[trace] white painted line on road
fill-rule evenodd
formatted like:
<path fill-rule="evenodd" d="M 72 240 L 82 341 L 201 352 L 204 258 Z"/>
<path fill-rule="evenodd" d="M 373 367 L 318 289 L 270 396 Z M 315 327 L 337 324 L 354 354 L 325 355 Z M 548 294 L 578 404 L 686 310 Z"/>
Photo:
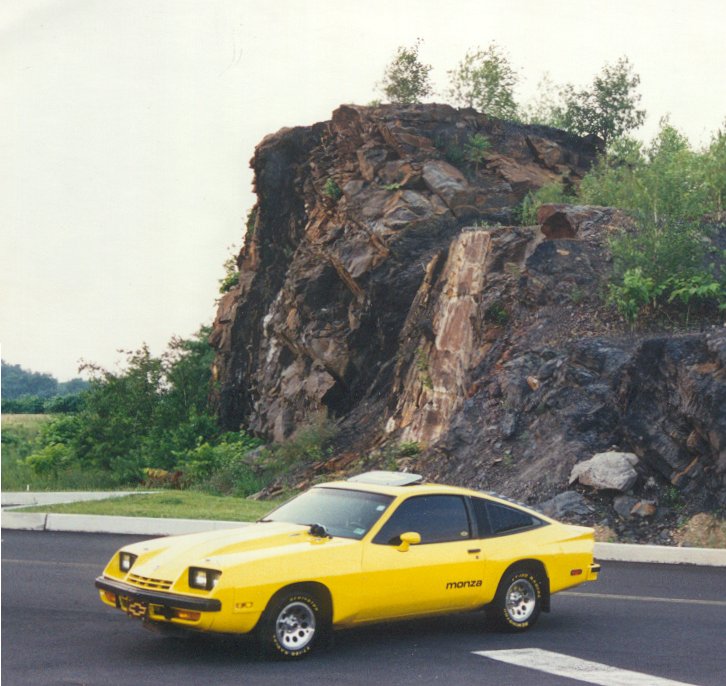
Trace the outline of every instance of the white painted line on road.
<path fill-rule="evenodd" d="M 518 666 L 602 686 L 694 686 L 683 682 L 670 680 L 639 672 L 620 669 L 606 665 L 536 648 L 522 649 L 483 651 L 473 651 L 476 655 Z"/>
<path fill-rule="evenodd" d="M 556 594 L 573 597 L 581 597 L 641 602 L 653 602 L 677 604 L 705 605 L 710 606 L 721 606 L 726 607 L 726 601 L 697 599 L 677 598 L 642 596 L 636 596 L 612 594 L 581 592 L 572 592 L 564 591 Z"/>

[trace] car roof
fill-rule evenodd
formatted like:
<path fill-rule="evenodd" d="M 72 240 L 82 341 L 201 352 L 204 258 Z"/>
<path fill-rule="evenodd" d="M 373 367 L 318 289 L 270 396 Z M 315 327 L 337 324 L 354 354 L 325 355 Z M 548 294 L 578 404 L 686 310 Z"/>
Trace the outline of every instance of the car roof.
<path fill-rule="evenodd" d="M 320 484 L 316 487 L 329 488 L 334 488 L 352 490 L 376 493 L 394 496 L 407 495 L 415 492 L 416 494 L 453 493 L 474 493 L 471 491 L 457 487 L 428 483 L 419 483 L 401 486 L 363 482 L 354 482 L 346 480 L 347 481 L 337 481 Z"/>
<path fill-rule="evenodd" d="M 426 482 L 418 482 L 400 486 L 378 483 L 372 483 L 362 480 L 346 480 L 323 483 L 316 486 L 316 488 L 334 488 L 382 494 L 394 497 L 414 495 L 433 495 L 448 494 L 475 497 L 482 497 L 521 508 L 536 514 L 540 517 L 544 517 L 543 513 L 539 512 L 536 508 L 495 493 L 478 491 L 466 488 Z"/>

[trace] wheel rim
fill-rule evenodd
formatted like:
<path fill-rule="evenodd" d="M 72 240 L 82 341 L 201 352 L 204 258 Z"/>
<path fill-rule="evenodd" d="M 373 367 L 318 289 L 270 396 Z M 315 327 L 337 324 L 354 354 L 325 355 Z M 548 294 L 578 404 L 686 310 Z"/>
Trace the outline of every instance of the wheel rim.
<path fill-rule="evenodd" d="M 521 623 L 527 621 L 533 614 L 536 604 L 536 593 L 534 587 L 530 581 L 526 579 L 519 579 L 510 585 L 507 590 L 505 603 L 506 611 L 510 618 L 517 623 Z"/>
<path fill-rule="evenodd" d="M 277 617 L 275 628 L 276 636 L 279 643 L 284 649 L 293 651 L 303 649 L 310 644 L 315 634 L 316 626 L 315 614 L 309 605 L 300 601 L 294 601 L 285 606 Z"/>

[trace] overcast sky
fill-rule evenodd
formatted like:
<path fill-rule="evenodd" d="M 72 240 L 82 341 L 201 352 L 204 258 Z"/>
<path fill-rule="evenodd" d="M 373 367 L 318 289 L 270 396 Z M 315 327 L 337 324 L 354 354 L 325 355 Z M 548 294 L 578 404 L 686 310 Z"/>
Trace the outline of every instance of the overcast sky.
<path fill-rule="evenodd" d="M 375 87 L 397 47 L 423 38 L 420 58 L 434 67 L 433 76 L 443 102 L 447 75 L 468 49 L 497 42 L 520 73 L 519 101 L 527 101 L 545 71 L 556 82 L 586 86 L 603 65 L 627 54 L 642 79 L 641 91 L 649 119 L 638 135 L 649 139 L 664 114 L 697 145 L 704 144 L 726 118 L 726 39 L 726 4 L 721 0 L 555 0 L 448 0 L 95 0 L 1 0 L 0 7 L 0 339 L 4 360 L 66 379 L 75 376 L 81 358 L 112 368 L 123 359 L 117 349 L 136 349 L 145 341 L 159 354 L 173 334 L 187 336 L 213 319 L 222 267 L 232 245 L 239 249 L 245 215 L 254 202 L 248 163 L 256 143 L 278 128 L 324 121 L 341 102 L 367 103 L 380 96 Z"/>

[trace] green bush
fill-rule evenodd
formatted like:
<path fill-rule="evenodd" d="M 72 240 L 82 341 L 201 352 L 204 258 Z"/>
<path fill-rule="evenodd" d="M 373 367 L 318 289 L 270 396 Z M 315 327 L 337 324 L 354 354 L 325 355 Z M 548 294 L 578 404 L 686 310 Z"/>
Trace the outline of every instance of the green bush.
<path fill-rule="evenodd" d="M 481 134 L 477 133 L 469 137 L 468 141 L 464 146 L 464 157 L 469 163 L 474 165 L 475 173 L 478 173 L 480 164 L 484 162 L 492 146 L 488 138 Z"/>
<path fill-rule="evenodd" d="M 622 232 L 610 241 L 613 258 L 613 277 L 609 290 L 609 299 L 626 319 L 633 324 L 641 315 L 662 312 L 669 306 L 679 305 L 687 323 L 693 310 L 714 311 L 726 303 L 724 276 L 708 261 L 709 230 L 702 220 L 705 215 L 720 215 L 721 188 L 724 183 L 721 173 L 723 137 L 719 131 L 706 151 L 694 151 L 684 136 L 664 118 L 658 133 L 647 147 L 629 139 L 619 139 L 584 178 L 578 191 L 583 203 L 621 207 L 635 219 L 635 230 Z"/>
<path fill-rule="evenodd" d="M 261 489 L 267 482 L 260 470 L 255 470 L 247 454 L 262 444 L 261 440 L 249 436 L 244 432 L 224 434 L 216 445 L 205 442 L 188 452 L 179 460 L 178 467 L 183 472 L 184 484 L 188 487 L 193 487 L 219 494 L 242 496 L 247 496 Z"/>
<path fill-rule="evenodd" d="M 500 326 L 504 326 L 509 322 L 510 315 L 505 306 L 501 303 L 497 302 L 489 306 L 486 310 L 484 316 L 485 321 Z"/>
<path fill-rule="evenodd" d="M 325 418 L 321 418 L 309 425 L 301 428 L 288 440 L 268 446 L 269 456 L 269 463 L 275 471 L 281 472 L 285 470 L 319 461 L 329 457 L 328 446 L 337 433 L 337 428 L 334 422 Z"/>
<path fill-rule="evenodd" d="M 220 433 L 215 419 L 207 407 L 213 351 L 207 342 L 208 330 L 202 329 L 195 337 L 188 339 L 173 339 L 165 353 L 159 357 L 152 356 L 147 347 L 128 353 L 126 370 L 112 373 L 99 367 L 87 366 L 93 378 L 78 412 L 57 417 L 47 423 L 23 466 L 17 466 L 18 476 L 32 479 L 33 486 L 51 482 L 79 489 L 86 483 L 103 481 L 107 486 L 139 484 L 144 478 L 144 468 L 175 469 L 178 456 L 204 442 L 213 442 Z"/>
<path fill-rule="evenodd" d="M 342 191 L 335 180 L 331 177 L 328 177 L 323 187 L 323 193 L 328 197 L 335 201 L 337 201 L 342 195 Z"/>
<path fill-rule="evenodd" d="M 519 220 L 522 225 L 533 225 L 537 224 L 537 212 L 540 206 L 544 204 L 550 204 L 569 203 L 575 201 L 575 196 L 567 192 L 561 182 L 555 182 L 543 186 L 534 192 L 530 191 L 521 203 L 519 210 Z"/>

